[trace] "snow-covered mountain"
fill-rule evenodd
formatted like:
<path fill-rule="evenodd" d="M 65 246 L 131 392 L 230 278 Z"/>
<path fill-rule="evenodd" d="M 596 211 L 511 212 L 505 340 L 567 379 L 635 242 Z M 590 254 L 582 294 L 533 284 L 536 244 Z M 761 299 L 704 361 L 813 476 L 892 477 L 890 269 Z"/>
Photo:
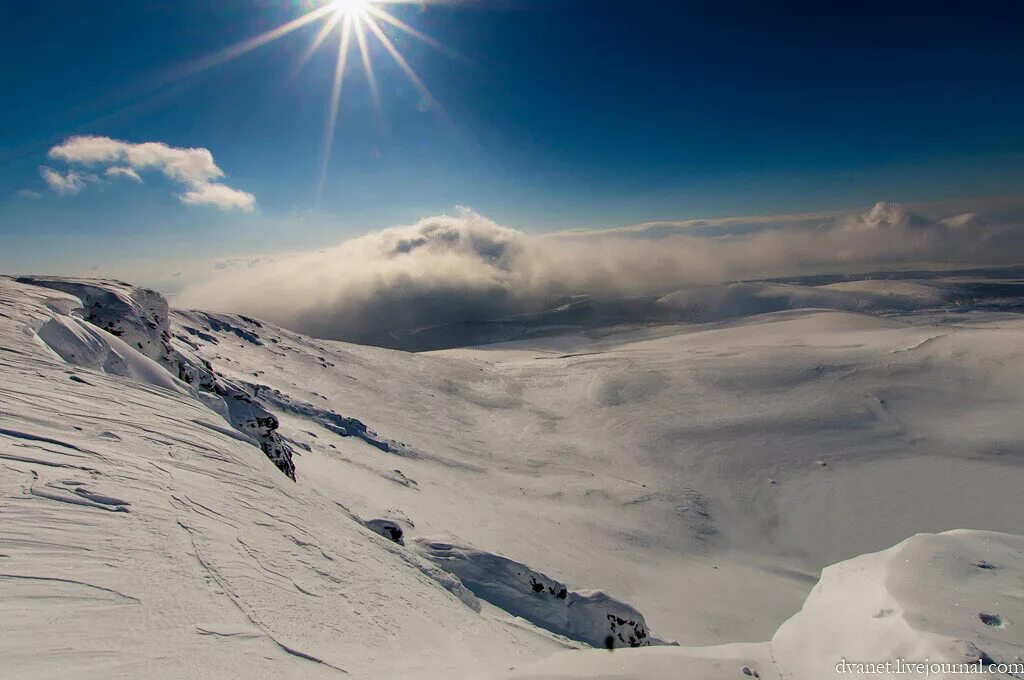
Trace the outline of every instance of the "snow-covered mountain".
<path fill-rule="evenodd" d="M 708 323 L 662 323 L 420 354 L 314 339 L 244 316 L 169 309 L 160 294 L 112 281 L 0 277 L 0 667 L 12 677 L 208 677 L 532 678 L 829 677 L 838 662 L 903 659 L 1014 663 L 1024 651 L 1024 539 L 1017 538 L 1024 516 L 1023 317 L 1005 312 L 1014 302 L 976 304 L 928 281 L 811 286 L 769 283 L 669 295 L 652 303 Z"/>

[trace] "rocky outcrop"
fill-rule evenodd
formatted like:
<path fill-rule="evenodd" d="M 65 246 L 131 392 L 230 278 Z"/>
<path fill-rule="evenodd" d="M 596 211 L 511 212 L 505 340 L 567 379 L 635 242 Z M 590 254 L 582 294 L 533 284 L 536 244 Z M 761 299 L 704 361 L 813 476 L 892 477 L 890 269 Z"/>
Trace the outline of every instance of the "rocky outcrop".
<path fill-rule="evenodd" d="M 573 591 L 565 584 L 523 564 L 497 554 L 429 538 L 416 538 L 409 545 L 416 553 L 457 577 L 475 596 L 549 631 L 589 645 L 608 649 L 670 644 L 652 635 L 642 614 L 632 606 L 601 591 Z"/>
<path fill-rule="evenodd" d="M 400 545 L 405 545 L 404 540 L 404 530 L 398 522 L 388 519 L 372 519 L 365 522 L 366 527 L 378 534 Z"/>
<path fill-rule="evenodd" d="M 274 464 L 291 479 L 295 479 L 292 447 L 278 434 L 279 420 L 251 395 L 244 386 L 217 374 L 210 362 L 193 353 L 187 346 L 180 349 L 174 345 L 169 322 L 169 307 L 165 298 L 155 291 L 136 287 L 120 281 L 34 276 L 22 276 L 16 282 L 61 291 L 77 298 L 81 303 L 81 310 L 68 310 L 72 314 L 79 314 L 81 319 L 113 336 L 126 345 L 164 368 L 173 376 L 194 389 L 204 403 L 223 417 L 237 430 L 257 441 L 261 449 Z M 250 342 L 255 341 L 251 334 L 241 329 L 235 333 Z M 123 353 L 113 352 L 113 358 L 124 363 Z M 110 359 L 104 359 L 103 364 L 118 368 Z M 65 360 L 77 363 L 74 356 L 65 356 Z M 113 370 L 118 374 L 130 376 L 129 372 Z"/>

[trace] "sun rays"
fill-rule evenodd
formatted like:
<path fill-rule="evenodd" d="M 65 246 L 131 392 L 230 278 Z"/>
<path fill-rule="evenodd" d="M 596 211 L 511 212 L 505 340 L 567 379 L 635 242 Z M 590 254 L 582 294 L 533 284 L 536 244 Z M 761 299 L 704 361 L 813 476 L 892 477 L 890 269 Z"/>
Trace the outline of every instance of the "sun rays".
<path fill-rule="evenodd" d="M 320 155 L 320 165 L 316 188 L 318 201 L 323 192 L 333 146 L 350 53 L 356 51 L 362 64 L 362 72 L 368 83 L 374 106 L 380 116 L 380 96 L 373 63 L 371 36 L 391 58 L 416 89 L 427 106 L 444 118 L 444 111 L 426 85 L 385 31 L 381 23 L 450 55 L 455 53 L 437 41 L 384 9 L 388 5 L 410 4 L 410 0 L 314 0 L 311 7 L 302 15 L 270 30 L 182 66 L 170 75 L 168 82 L 181 79 L 226 63 L 308 26 L 319 24 L 317 31 L 296 65 L 296 73 L 304 67 L 318 50 L 328 47 L 332 40 L 337 40 L 336 56 Z"/>
<path fill-rule="evenodd" d="M 380 112 L 380 99 L 370 49 L 368 34 L 373 36 L 390 56 L 431 107 L 439 108 L 430 90 L 378 23 L 383 22 L 402 32 L 441 50 L 446 49 L 437 41 L 381 8 L 380 5 L 391 4 L 385 0 L 334 0 L 289 23 L 296 25 L 280 34 L 278 28 L 267 33 L 276 33 L 270 40 L 277 39 L 286 33 L 312 22 L 323 22 L 297 66 L 300 70 L 333 33 L 339 33 L 337 54 L 321 151 L 320 168 L 317 184 L 317 199 L 322 195 L 331 156 L 350 51 L 355 47 L 361 61 L 363 73 L 367 80 L 375 108 Z M 258 36 L 251 41 L 260 41 L 264 36 Z"/>

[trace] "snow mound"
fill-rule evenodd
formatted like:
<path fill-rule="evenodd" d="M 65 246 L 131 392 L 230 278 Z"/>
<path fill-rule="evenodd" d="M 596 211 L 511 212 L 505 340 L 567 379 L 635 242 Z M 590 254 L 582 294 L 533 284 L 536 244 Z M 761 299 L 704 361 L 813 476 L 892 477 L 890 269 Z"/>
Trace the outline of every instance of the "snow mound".
<path fill-rule="evenodd" d="M 559 653 L 511 674 L 516 680 L 568 680 L 573 678 L 631 680 L 716 680 L 723 677 L 781 677 L 790 680 L 819 680 L 823 678 L 901 677 L 896 664 L 928 664 L 930 677 L 951 678 L 971 672 L 948 664 L 973 664 L 974 672 L 999 677 L 1019 677 L 1024 671 L 1024 625 L 1015 625 L 1024 615 L 1024 537 L 986 531 L 958 530 L 939 534 L 918 534 L 887 550 L 861 556 L 827 567 L 799 613 L 784 623 L 769 642 L 698 648 L 665 648 L 658 650 L 620 650 L 612 657 L 600 652 Z M 861 664 L 891 663 L 890 670 L 875 673 Z"/>
<path fill-rule="evenodd" d="M 1004 621 L 1024 616 L 1024 537 L 992 532 L 959 530 L 940 534 L 919 534 L 886 551 L 862 556 L 827 568 L 800 612 L 782 626 L 771 641 L 782 666 L 796 677 L 817 678 L 842 659 L 852 662 L 898 660 L 962 663 L 979 662 L 986 666 L 1002 663 L 1024 663 L 1024 626 L 1000 625 Z"/>
<path fill-rule="evenodd" d="M 64 278 L 45 276 L 22 276 L 17 278 L 16 282 L 64 292 L 80 300 L 82 318 L 89 323 L 102 329 L 119 338 L 149 358 L 165 365 L 169 365 L 175 362 L 175 350 L 171 347 L 168 326 L 169 305 L 163 296 L 152 290 L 139 288 L 120 281 L 112 280 Z"/>
<path fill-rule="evenodd" d="M 112 289 L 109 295 L 99 295 L 95 305 L 87 309 L 81 298 L 69 292 L 79 287 L 75 282 L 45 277 L 48 290 L 9 283 L 3 287 L 0 304 L 15 311 L 24 324 L 24 332 L 52 354 L 69 364 L 147 383 L 154 386 L 184 394 L 188 392 L 187 388 L 174 380 L 158 362 L 169 348 L 162 345 L 159 335 L 145 324 L 156 325 L 162 311 L 166 320 L 166 303 L 161 307 L 147 298 L 148 291 L 137 290 L 142 302 L 132 300 L 127 292 L 133 290 L 126 284 L 110 282 Z M 132 308 L 131 325 L 98 322 L 105 303 L 125 310 Z"/>
<path fill-rule="evenodd" d="M 907 303 L 917 300 L 922 304 L 931 306 L 940 305 L 947 299 L 941 285 L 931 285 L 909 280 L 873 279 L 863 279 L 865 280 L 847 281 L 820 286 L 820 290 L 839 291 L 862 294 L 866 296 L 878 296 L 880 305 L 886 300 L 903 301 Z"/>
<path fill-rule="evenodd" d="M 421 556 L 456 576 L 474 595 L 510 613 L 556 634 L 597 647 L 614 648 L 659 645 L 668 643 L 651 635 L 643 615 L 633 607 L 601 591 L 572 591 L 564 584 L 523 564 L 497 554 L 419 536 L 412 543 L 413 549 Z"/>
<path fill-rule="evenodd" d="M 691 321 L 711 321 L 733 317 L 745 316 L 790 310 L 811 308 L 861 312 L 881 312 L 910 311 L 939 304 L 943 301 L 940 291 L 923 285 L 900 282 L 900 286 L 876 285 L 883 282 L 857 282 L 851 285 L 839 284 L 818 287 L 778 283 L 742 282 L 724 285 L 706 286 L 678 290 L 659 299 L 660 304 L 685 313 Z"/>

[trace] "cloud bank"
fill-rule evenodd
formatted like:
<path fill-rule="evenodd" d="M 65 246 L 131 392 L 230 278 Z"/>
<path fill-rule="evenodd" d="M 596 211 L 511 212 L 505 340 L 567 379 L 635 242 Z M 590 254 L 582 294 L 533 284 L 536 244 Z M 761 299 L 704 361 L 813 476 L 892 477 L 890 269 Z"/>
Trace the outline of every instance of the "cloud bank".
<path fill-rule="evenodd" d="M 159 171 L 168 179 L 183 186 L 185 190 L 178 198 L 185 204 L 209 205 L 224 210 L 253 211 L 256 199 L 252 194 L 221 183 L 226 174 L 216 164 L 209 149 L 173 147 L 159 142 L 132 143 L 101 136 L 75 136 L 50 149 L 48 155 L 51 159 L 64 162 L 71 166 L 64 174 L 47 166 L 40 167 L 40 173 L 51 189 L 60 193 L 78 193 L 88 184 L 100 181 L 98 176 L 85 171 L 104 167 L 103 175 L 109 179 L 123 178 L 141 183 L 140 171 Z"/>
<path fill-rule="evenodd" d="M 1024 262 L 1024 219 L 963 213 L 931 219 L 896 205 L 881 203 L 861 213 L 662 223 L 620 229 L 533 235 L 500 225 L 466 208 L 454 216 L 429 217 L 413 225 L 370 233 L 325 250 L 281 256 L 217 261 L 207 278 L 184 287 L 175 304 L 253 314 L 319 337 L 360 341 L 394 330 L 475 321 L 539 311 L 577 295 L 606 296 L 660 294 L 691 285 L 748 278 L 828 271 L 848 271 L 907 264 L 990 264 Z"/>

